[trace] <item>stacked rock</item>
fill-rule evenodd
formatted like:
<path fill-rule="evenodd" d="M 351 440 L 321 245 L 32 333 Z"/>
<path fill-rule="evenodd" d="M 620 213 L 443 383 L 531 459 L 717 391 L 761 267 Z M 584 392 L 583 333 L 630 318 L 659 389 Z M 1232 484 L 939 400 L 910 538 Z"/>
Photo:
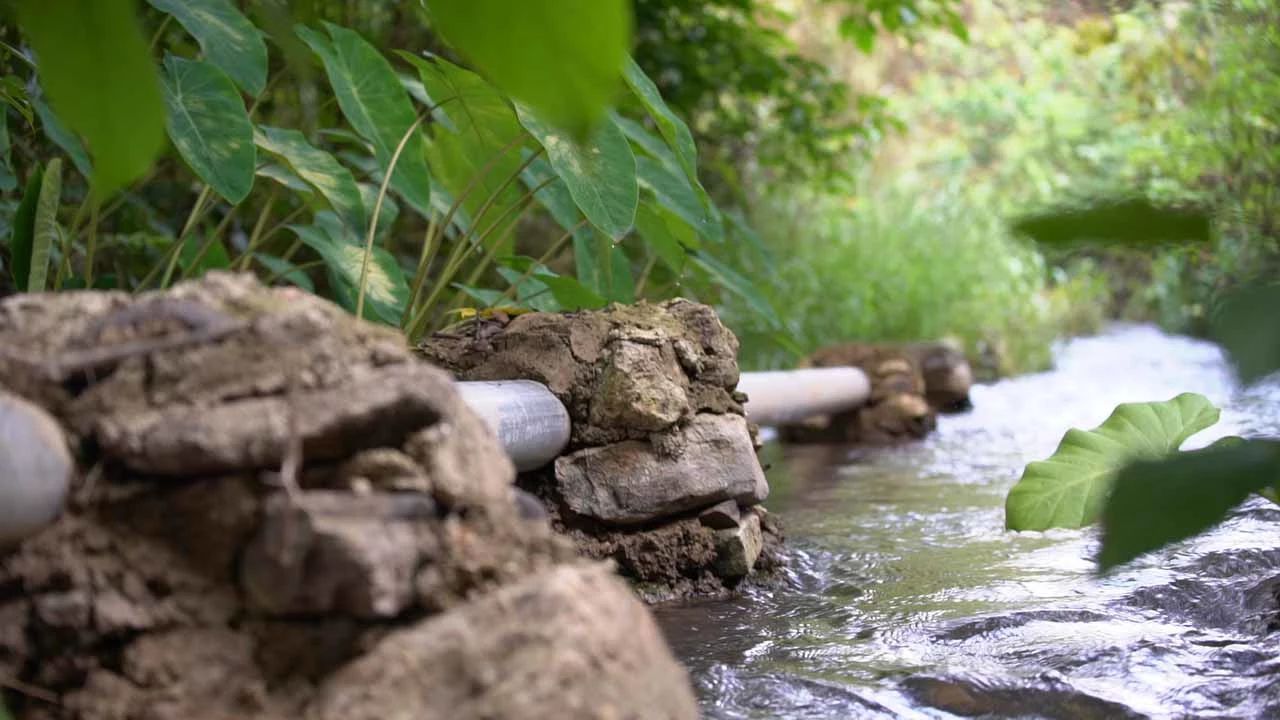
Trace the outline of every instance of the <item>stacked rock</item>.
<path fill-rule="evenodd" d="M 871 392 L 867 406 L 843 413 L 815 418 L 803 424 L 783 429 L 783 437 L 794 442 L 853 442 L 865 444 L 888 444 L 925 437 L 936 428 L 937 413 L 962 411 L 969 408 L 969 392 L 973 382 L 972 372 L 963 353 L 946 342 L 895 344 L 879 344 L 854 342 L 827 346 L 816 351 L 801 363 L 807 367 L 858 367 L 865 372 L 871 384 Z"/>
<path fill-rule="evenodd" d="M 480 320 L 453 332 L 438 333 L 420 345 L 422 354 L 464 380 L 531 379 L 545 384 L 568 408 L 572 424 L 570 445 L 551 467 L 521 475 L 520 485 L 542 499 L 558 525 L 589 557 L 612 558 L 649 599 L 721 592 L 737 583 L 757 566 L 768 538 L 777 534 L 761 505 L 769 491 L 736 387 L 738 341 L 707 306 L 679 299 L 655 305 L 612 306 L 605 310 L 562 314 L 528 313 L 509 319 Z"/>
<path fill-rule="evenodd" d="M 156 294 L 84 293 L 12 297 L 0 303 L 0 386 L 54 417 L 78 456 L 66 511 L 44 530 L 21 525 L 18 545 L 0 549 L 0 677 L 6 678 L 4 701 L 18 718 L 290 718 L 697 717 L 691 687 L 643 606 L 603 563 L 584 562 L 545 520 L 520 512 L 514 469 L 487 427 L 464 405 L 447 374 L 416 359 L 398 333 L 357 321 L 338 308 L 300 291 L 264 289 L 251 278 L 218 274 Z M 31 478 L 3 478 L 2 488 Z"/>

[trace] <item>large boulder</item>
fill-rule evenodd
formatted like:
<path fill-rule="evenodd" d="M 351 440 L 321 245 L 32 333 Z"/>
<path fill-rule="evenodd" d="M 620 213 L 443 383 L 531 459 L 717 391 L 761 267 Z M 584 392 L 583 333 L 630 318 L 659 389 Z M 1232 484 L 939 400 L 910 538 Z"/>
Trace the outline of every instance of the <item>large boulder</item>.
<path fill-rule="evenodd" d="M 3 699 L 18 718 L 253 718 L 394 716 L 413 706 L 425 717 L 572 717 L 594 708 L 598 716 L 642 717 L 660 695 L 669 718 L 696 716 L 688 683 L 637 600 L 605 582 L 603 565 L 586 565 L 512 484 L 516 472 L 487 427 L 462 401 L 447 374 L 415 359 L 396 332 L 354 320 L 335 306 L 295 290 L 263 288 L 250 277 L 216 274 L 160 294 L 84 293 L 15 297 L 0 302 L 0 386 L 50 414 L 78 461 L 64 513 L 45 529 L 27 528 L 18 546 L 0 552 L 0 676 L 39 693 L 7 693 Z M 417 656 L 426 672 L 404 681 L 406 637 L 455 638 Z M 534 684 L 548 667 L 580 684 L 576 688 Z M 362 716 L 341 703 L 362 693 L 371 699 Z M 549 631 L 537 634 L 518 624 L 521 613 Z M 500 678 L 511 678 L 531 692 L 515 695 Z M 626 637 L 603 620 L 625 617 Z M 588 685 L 602 704 L 584 706 Z"/>

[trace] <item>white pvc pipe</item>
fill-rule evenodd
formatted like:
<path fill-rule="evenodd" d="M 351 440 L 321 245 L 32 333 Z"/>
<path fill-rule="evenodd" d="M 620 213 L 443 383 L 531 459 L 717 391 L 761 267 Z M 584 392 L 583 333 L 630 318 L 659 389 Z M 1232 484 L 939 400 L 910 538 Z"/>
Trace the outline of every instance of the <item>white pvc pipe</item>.
<path fill-rule="evenodd" d="M 0 392 L 0 551 L 34 534 L 56 519 L 64 507 L 73 468 L 65 437 L 58 423 L 42 409 L 14 395 Z"/>
<path fill-rule="evenodd" d="M 853 367 L 833 367 L 775 371 L 742 373 L 737 389 L 748 396 L 745 408 L 748 420 L 765 426 L 793 424 L 814 416 L 837 413 L 858 408 L 866 403 L 870 395 L 870 383 L 864 371 Z"/>
<path fill-rule="evenodd" d="M 525 380 L 507 381 L 459 382 L 457 386 L 464 400 L 493 430 L 518 469 L 524 471 L 536 469 L 547 464 L 559 456 L 569 440 L 571 428 L 569 415 L 563 404 L 541 383 Z"/>

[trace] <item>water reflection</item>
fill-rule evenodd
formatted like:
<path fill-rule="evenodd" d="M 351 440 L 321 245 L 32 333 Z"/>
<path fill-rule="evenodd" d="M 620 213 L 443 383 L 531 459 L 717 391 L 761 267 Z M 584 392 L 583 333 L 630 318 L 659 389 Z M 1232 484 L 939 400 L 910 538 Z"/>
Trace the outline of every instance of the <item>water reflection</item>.
<path fill-rule="evenodd" d="M 1222 423 L 1192 440 L 1193 447 L 1227 434 L 1280 434 L 1280 379 L 1241 391 L 1235 387 L 1218 348 L 1144 327 L 1122 327 L 1100 337 L 1076 340 L 1059 349 L 1057 370 L 976 388 L 973 413 L 943 420 L 937 434 L 918 446 L 875 451 L 838 447 L 769 448 L 772 511 L 780 514 L 791 540 L 790 565 L 782 588 L 752 590 L 737 600 L 664 609 L 658 614 L 678 655 L 691 667 L 709 718 L 949 717 L 978 715 L 1048 717 L 1280 717 L 1280 633 L 1271 632 L 1280 567 L 1280 510 L 1261 500 L 1248 503 L 1223 528 L 1099 579 L 1092 570 L 1098 540 L 1094 531 L 1003 532 L 1003 498 L 1027 461 L 1050 455 L 1067 426 L 1094 427 L 1120 402 L 1167 399 L 1183 391 L 1200 392 L 1224 408 Z"/>

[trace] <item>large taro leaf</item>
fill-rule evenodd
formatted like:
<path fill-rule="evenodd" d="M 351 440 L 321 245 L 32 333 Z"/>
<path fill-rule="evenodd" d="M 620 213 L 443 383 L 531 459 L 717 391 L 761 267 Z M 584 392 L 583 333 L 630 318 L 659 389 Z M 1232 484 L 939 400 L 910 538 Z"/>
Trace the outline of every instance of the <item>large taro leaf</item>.
<path fill-rule="evenodd" d="M 296 130 L 259 126 L 254 136 L 257 146 L 285 160 L 295 173 L 321 194 L 353 233 L 360 235 L 368 231 L 366 210 L 361 197 L 361 192 L 351 172 L 331 155 L 308 142 L 304 135 Z"/>
<path fill-rule="evenodd" d="M 670 172 L 661 162 L 649 157 L 636 157 L 638 180 L 641 188 L 651 193 L 658 204 L 687 224 L 699 236 L 717 241 L 723 238 L 723 229 L 718 214 L 708 210 L 698 201 L 696 193 L 684 177 Z"/>
<path fill-rule="evenodd" d="M 638 187 L 635 157 L 626 138 L 616 124 L 607 117 L 587 143 L 578 143 L 571 137 L 555 130 L 522 107 L 516 106 L 520 122 L 542 145 L 555 172 L 563 180 L 576 204 L 590 222 L 615 241 L 621 240 L 632 228 L 638 203 Z"/>
<path fill-rule="evenodd" d="M 1098 559 L 1101 569 L 1106 570 L 1170 543 L 1191 537 L 1221 522 L 1232 508 L 1240 504 L 1249 494 L 1271 488 L 1280 488 L 1280 442 L 1224 438 L 1208 448 L 1179 454 L 1167 459 L 1133 463 L 1120 470 L 1102 515 L 1102 543 Z"/>
<path fill-rule="evenodd" d="M 434 26 L 464 57 L 506 93 L 530 106 L 542 117 L 578 140 L 586 138 L 614 99 L 629 44 L 631 8 L 626 0 L 431 0 L 427 3 Z"/>
<path fill-rule="evenodd" d="M 1097 522 L 1118 470 L 1132 461 L 1163 459 L 1176 451 L 1188 437 L 1218 422 L 1219 410 L 1203 396 L 1186 392 L 1167 402 L 1123 403 L 1098 427 L 1089 431 L 1072 429 L 1067 432 L 1054 454 L 1046 460 L 1030 463 L 1006 498 L 1006 526 L 1012 530 L 1044 530 L 1057 527 L 1078 528 Z"/>
<path fill-rule="evenodd" d="M 511 144 L 521 145 L 524 132 L 509 101 L 481 77 L 436 56 L 424 59 L 405 52 L 400 55 L 417 69 L 425 90 L 438 105 L 433 112 L 433 140 L 427 148 L 428 161 L 438 183 L 444 186 L 452 197 L 459 198 L 475 233 L 492 232 L 491 237 L 500 239 L 517 218 L 514 212 L 503 216 L 504 211 L 520 202 L 519 184 L 512 179 L 521 163 L 521 152 Z"/>
<path fill-rule="evenodd" d="M 101 199 L 145 172 L 164 143 L 164 107 L 154 65 L 139 26 L 133 0 L 20 0 L 17 5 L 19 23 L 37 58 L 39 80 L 60 120 L 85 139 L 94 158 L 92 180 L 94 194 Z"/>
<path fill-rule="evenodd" d="M 628 57 L 624 67 L 624 77 L 630 89 L 645 108 L 674 154 L 680 168 L 695 191 L 706 212 L 714 213 L 714 205 L 699 180 L 697 173 L 697 161 L 696 146 L 691 132 L 688 127 L 666 104 L 655 85 L 634 60 Z"/>
<path fill-rule="evenodd" d="M 183 158 L 196 174 L 216 192 L 232 204 L 237 204 L 247 196 L 254 182 L 256 157 L 252 126 L 241 95 L 227 75 L 211 64 L 170 55 L 165 58 L 164 94 L 168 112 L 168 129 L 170 137 Z"/>
<path fill-rule="evenodd" d="M 303 243 L 319 254 L 325 264 L 336 301 L 349 311 L 355 312 L 365 256 L 365 249 L 360 237 L 350 232 L 335 213 L 323 211 L 316 214 L 313 225 L 289 227 Z M 384 249 L 375 246 L 368 269 L 365 314 L 389 325 L 398 325 L 409 295 L 409 288 L 401 268 L 393 255 Z"/>
<path fill-rule="evenodd" d="M 222 70 L 243 90 L 253 96 L 259 95 L 266 86 L 268 53 L 261 31 L 228 0 L 147 0 L 152 6 L 171 15 L 196 39 L 206 60 Z"/>
<path fill-rule="evenodd" d="M 329 38 L 301 25 L 296 30 L 297 34 L 321 59 L 342 112 L 355 131 L 372 145 L 379 165 L 385 171 L 402 139 L 409 135 L 391 178 L 391 187 L 416 211 L 425 216 L 430 214 L 431 175 L 426 162 L 422 136 L 417 132 L 408 134 L 417 119 L 410 98 L 388 61 L 355 31 L 325 23 Z"/>

